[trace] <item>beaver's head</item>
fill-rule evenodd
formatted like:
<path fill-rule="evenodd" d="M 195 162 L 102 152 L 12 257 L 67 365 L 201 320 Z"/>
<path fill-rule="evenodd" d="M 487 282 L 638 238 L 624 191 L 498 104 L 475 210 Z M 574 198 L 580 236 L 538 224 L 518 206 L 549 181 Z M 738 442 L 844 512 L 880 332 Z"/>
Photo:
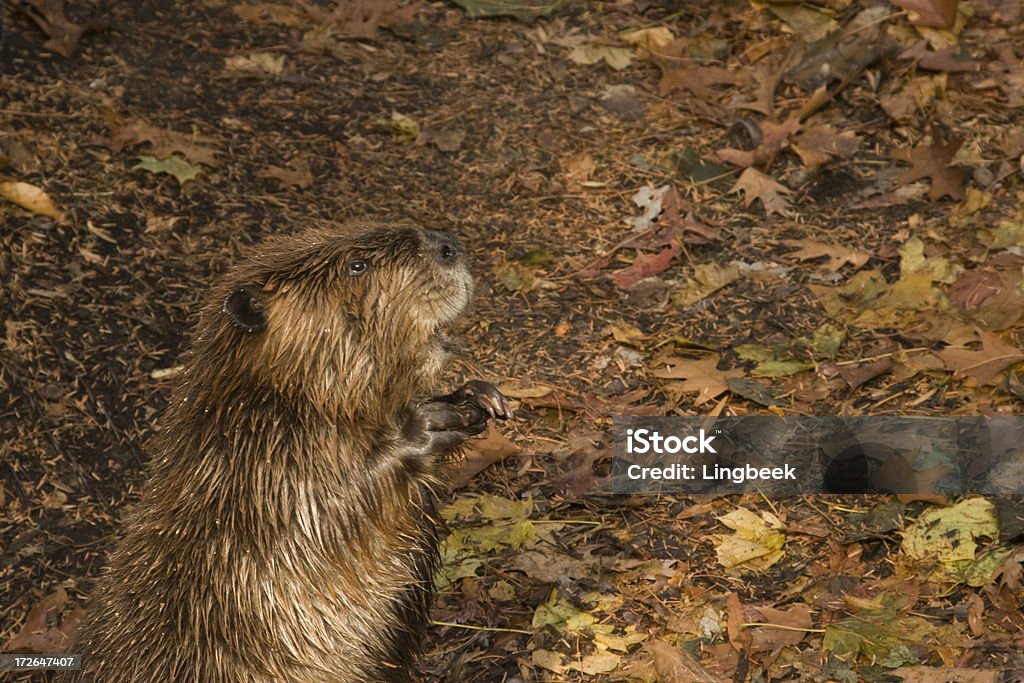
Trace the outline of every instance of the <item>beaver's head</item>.
<path fill-rule="evenodd" d="M 300 400 L 308 400 L 324 411 L 339 411 L 358 418 L 391 416 L 432 380 L 445 361 L 446 329 L 468 304 L 473 286 L 461 247 L 450 235 L 410 225 L 356 225 L 332 228 L 314 228 L 289 237 L 275 237 L 263 242 L 251 258 L 229 273 L 204 312 L 195 345 L 196 381 L 213 381 L 219 372 L 226 383 L 215 391 L 262 387 Z"/>

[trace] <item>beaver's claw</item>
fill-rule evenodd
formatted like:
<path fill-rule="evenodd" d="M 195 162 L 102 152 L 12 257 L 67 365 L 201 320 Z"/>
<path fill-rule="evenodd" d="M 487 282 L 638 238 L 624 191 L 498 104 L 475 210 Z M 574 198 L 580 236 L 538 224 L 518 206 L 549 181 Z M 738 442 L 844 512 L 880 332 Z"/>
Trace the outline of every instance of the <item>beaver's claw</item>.
<path fill-rule="evenodd" d="M 435 400 L 445 400 L 454 404 L 470 404 L 482 409 L 490 417 L 504 420 L 514 418 L 514 412 L 506 397 L 491 383 L 479 380 L 471 380 L 463 385 L 460 389 L 447 396 Z"/>

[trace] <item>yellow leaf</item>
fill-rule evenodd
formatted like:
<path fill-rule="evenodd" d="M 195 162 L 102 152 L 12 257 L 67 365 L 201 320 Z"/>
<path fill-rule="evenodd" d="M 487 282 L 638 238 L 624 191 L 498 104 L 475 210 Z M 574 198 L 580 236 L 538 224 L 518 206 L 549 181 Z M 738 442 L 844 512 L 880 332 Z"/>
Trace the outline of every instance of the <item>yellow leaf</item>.
<path fill-rule="evenodd" d="M 31 184 L 14 180 L 9 178 L 0 178 L 0 196 L 35 214 L 47 216 L 59 222 L 63 220 L 63 214 L 57 210 L 52 201 L 44 191 Z"/>

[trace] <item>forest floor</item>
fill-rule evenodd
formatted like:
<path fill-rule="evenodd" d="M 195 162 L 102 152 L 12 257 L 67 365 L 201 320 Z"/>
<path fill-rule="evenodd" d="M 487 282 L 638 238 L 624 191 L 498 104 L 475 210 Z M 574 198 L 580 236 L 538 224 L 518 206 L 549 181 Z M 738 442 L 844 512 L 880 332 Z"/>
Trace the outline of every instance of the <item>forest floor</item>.
<path fill-rule="evenodd" d="M 474 18 L 454 3 L 196 1 L 80 1 L 8 0 L 0 76 L 0 603 L 0 646 L 53 651 L 74 624 L 122 517 L 137 499 L 154 435 L 209 282 L 262 237 L 311 223 L 400 217 L 454 233 L 472 255 L 478 288 L 447 383 L 473 377 L 497 383 L 517 404 L 518 420 L 501 425 L 458 464 L 443 512 L 451 528 L 423 673 L 437 681 L 1024 681 L 1022 509 L 1016 497 L 616 495 L 609 482 L 612 417 L 659 415 L 1009 415 L 1021 412 L 1024 386 L 1015 369 L 1024 359 L 1024 8 L 1015 0 L 784 3 L 567 0 L 545 16 Z"/>

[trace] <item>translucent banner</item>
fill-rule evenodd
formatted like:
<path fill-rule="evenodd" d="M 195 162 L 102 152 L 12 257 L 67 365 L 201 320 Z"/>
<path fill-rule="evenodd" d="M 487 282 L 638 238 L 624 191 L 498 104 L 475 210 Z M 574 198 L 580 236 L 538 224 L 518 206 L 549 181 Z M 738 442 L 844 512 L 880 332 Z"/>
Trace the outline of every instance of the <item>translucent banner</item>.
<path fill-rule="evenodd" d="M 614 419 L 612 485 L 614 493 L 706 493 L 721 494 L 760 492 L 770 496 L 814 493 L 1001 494 L 1024 493 L 1024 417 L 906 417 L 884 416 L 856 417 L 797 417 L 749 416 L 741 417 L 627 417 Z"/>

